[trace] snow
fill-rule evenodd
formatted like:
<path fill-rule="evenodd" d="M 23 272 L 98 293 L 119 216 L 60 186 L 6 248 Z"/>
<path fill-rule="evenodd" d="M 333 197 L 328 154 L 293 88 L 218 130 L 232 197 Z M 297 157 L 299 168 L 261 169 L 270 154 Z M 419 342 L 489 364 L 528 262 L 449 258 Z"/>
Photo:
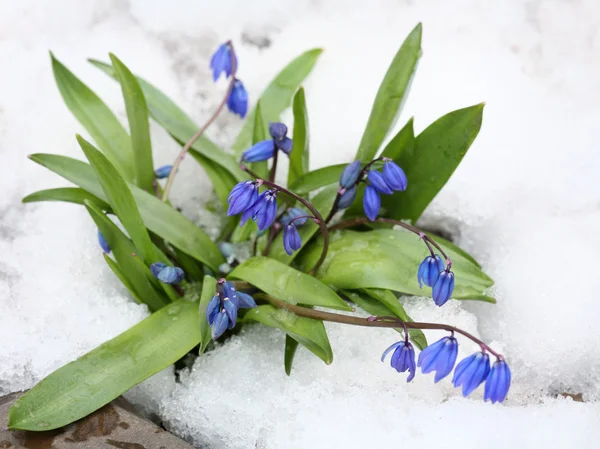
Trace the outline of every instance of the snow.
<path fill-rule="evenodd" d="M 105 59 L 111 50 L 130 67 L 166 92 L 199 123 L 209 116 L 226 86 L 212 84 L 207 62 L 217 44 L 232 37 L 240 59 L 240 76 L 253 99 L 283 64 L 309 47 L 326 49 L 305 85 L 311 126 L 311 167 L 351 160 L 361 136 L 377 86 L 401 40 L 420 20 L 424 25 L 423 56 L 398 128 L 414 114 L 417 133 L 447 111 L 486 101 L 481 134 L 449 183 L 428 209 L 421 223 L 447 229 L 496 281 L 497 305 L 450 302 L 440 310 L 421 298 L 407 299 L 407 310 L 414 319 L 453 323 L 485 339 L 506 354 L 515 380 L 505 405 L 482 404 L 480 390 L 466 400 L 445 380 L 433 385 L 432 376 L 419 375 L 409 384 L 378 357 L 398 336 L 389 331 L 327 325 L 336 360 L 328 367 L 301 347 L 290 378 L 283 371 L 283 337 L 276 331 L 253 325 L 201 358 L 176 382 L 171 367 L 131 391 L 128 397 L 162 419 L 171 430 L 206 448 L 328 448 L 334 446 L 357 448 L 386 444 L 420 447 L 444 447 L 597 448 L 600 440 L 600 337 L 595 330 L 600 314 L 596 298 L 600 281 L 593 273 L 600 221 L 597 144 L 600 113 L 600 7 L 594 0 L 480 1 L 319 0 L 232 2 L 89 1 L 66 0 L 50 2 L 3 2 L 0 6 L 0 55 L 5 64 L 0 75 L 0 149 L 4 169 L 0 212 L 0 394 L 27 388 L 58 367 L 89 350 L 147 316 L 147 308 L 133 303 L 103 261 L 92 222 L 82 208 L 66 204 L 21 205 L 20 198 L 35 190 L 67 184 L 25 158 L 32 152 L 59 153 L 82 158 L 73 134 L 83 130 L 63 104 L 50 71 L 48 49 L 97 92 L 124 122 L 125 112 L 117 85 L 84 61 L 88 57 Z M 190 218 L 206 223 L 201 207 L 210 184 L 194 162 L 185 161 L 172 195 Z M 163 130 L 152 128 L 156 167 L 171 162 L 178 149 Z M 225 113 L 208 134 L 223 145 L 231 142 L 242 122 Z M 564 392 L 583 395 L 584 404 L 559 395 Z M 461 340 L 461 357 L 477 349 Z M 442 336 L 429 332 L 430 341 Z"/>

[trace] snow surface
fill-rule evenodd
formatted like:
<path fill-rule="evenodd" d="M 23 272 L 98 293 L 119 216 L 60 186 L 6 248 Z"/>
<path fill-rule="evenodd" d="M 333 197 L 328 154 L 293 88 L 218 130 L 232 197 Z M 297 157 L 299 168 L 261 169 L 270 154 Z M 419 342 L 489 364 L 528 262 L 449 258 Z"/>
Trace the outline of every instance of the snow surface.
<path fill-rule="evenodd" d="M 417 132 L 450 110 L 485 101 L 484 123 L 479 137 L 449 183 L 427 211 L 422 223 L 448 229 L 459 244 L 472 253 L 495 280 L 498 305 L 450 302 L 442 310 L 419 298 L 408 300 L 407 309 L 414 319 L 449 322 L 481 336 L 506 354 L 515 381 L 505 405 L 483 404 L 480 391 L 465 400 L 446 380 L 434 385 L 431 376 L 418 375 L 412 383 L 379 361 L 380 353 L 398 337 L 389 331 L 327 326 L 336 360 L 330 367 L 300 348 L 291 378 L 282 373 L 283 336 L 273 330 L 253 326 L 198 360 L 176 385 L 172 367 L 132 390 L 128 397 L 162 418 L 170 429 L 204 448 L 363 448 L 387 443 L 398 447 L 497 448 L 600 448 L 600 337 L 595 328 L 600 319 L 597 295 L 600 279 L 592 273 L 600 243 L 600 201 L 598 144 L 600 115 L 600 6 L 596 0 L 497 1 L 305 0 L 235 2 L 159 1 L 0 1 L 0 149 L 4 169 L 0 202 L 0 394 L 29 387 L 50 372 L 119 333 L 149 314 L 145 307 L 134 304 L 103 262 L 92 222 L 82 208 L 66 204 L 21 205 L 20 198 L 38 189 L 67 184 L 25 157 L 34 152 L 59 153 L 82 158 L 73 134 L 83 130 L 66 109 L 54 84 L 47 53 L 50 49 L 125 119 L 125 112 L 117 85 L 85 62 L 86 57 L 105 58 L 110 50 L 170 96 L 199 123 L 206 119 L 222 95 L 224 85 L 213 86 L 206 62 L 219 42 L 232 37 L 240 57 L 240 75 L 254 100 L 271 77 L 292 57 L 313 46 L 326 49 L 305 85 L 311 125 L 312 168 L 352 159 L 380 80 L 400 42 L 419 20 L 424 23 L 423 58 L 398 127 L 414 114 Z M 195 163 L 186 161 L 172 193 L 189 217 L 199 221 L 209 183 Z M 178 148 L 163 131 L 152 127 L 156 166 L 171 162 Z M 225 113 L 208 133 L 223 145 L 231 142 L 242 122 Z M 583 394 L 584 404 L 557 396 L 563 392 Z M 462 356 L 476 349 L 469 342 L 462 342 Z"/>

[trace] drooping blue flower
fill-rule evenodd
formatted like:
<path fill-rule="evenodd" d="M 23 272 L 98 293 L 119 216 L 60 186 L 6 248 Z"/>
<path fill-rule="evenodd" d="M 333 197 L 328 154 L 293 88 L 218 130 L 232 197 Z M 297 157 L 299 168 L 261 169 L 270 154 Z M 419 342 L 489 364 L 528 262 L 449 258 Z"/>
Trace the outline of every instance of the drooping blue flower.
<path fill-rule="evenodd" d="M 432 297 L 434 301 L 437 306 L 441 306 L 447 302 L 450 299 L 454 289 L 454 273 L 447 268 L 443 271 L 439 273 L 439 276 L 432 289 Z"/>
<path fill-rule="evenodd" d="M 257 143 L 247 150 L 242 154 L 242 161 L 250 163 L 253 162 L 258 162 L 267 160 L 273 157 L 275 152 L 275 144 L 273 140 L 265 140 Z"/>
<path fill-rule="evenodd" d="M 288 255 L 292 255 L 293 252 L 299 250 L 302 244 L 301 238 L 297 229 L 294 224 L 290 224 L 284 227 L 284 231 L 283 238 L 284 248 Z"/>
<path fill-rule="evenodd" d="M 299 217 L 305 216 L 308 214 L 303 210 L 296 207 L 289 208 L 286 213 L 281 217 L 280 222 L 283 226 L 287 226 L 292 219 L 294 224 L 299 227 L 307 223 L 308 218 L 304 217 L 305 218 L 296 218 Z"/>
<path fill-rule="evenodd" d="M 356 184 L 359 175 L 361 170 L 361 162 L 358 160 L 351 163 L 345 167 L 341 175 L 340 180 L 340 186 L 344 188 L 349 189 Z"/>
<path fill-rule="evenodd" d="M 238 291 L 236 295 L 239 300 L 239 307 L 244 308 L 253 308 L 258 306 L 252 296 L 243 292 Z"/>
<path fill-rule="evenodd" d="M 418 269 L 418 281 L 421 289 L 423 282 L 426 286 L 433 287 L 445 267 L 443 262 L 439 255 L 436 254 L 435 256 L 427 256 L 421 263 Z"/>
<path fill-rule="evenodd" d="M 236 78 L 234 82 L 232 90 L 227 101 L 227 105 L 229 109 L 232 113 L 237 114 L 242 118 L 244 118 L 247 112 L 248 106 L 248 96 L 247 92 L 244 87 L 242 82 Z"/>
<path fill-rule="evenodd" d="M 338 203 L 338 208 L 343 209 L 348 208 L 354 201 L 356 197 L 357 192 L 357 188 L 355 184 L 353 186 L 346 190 L 342 195 Z"/>
<path fill-rule="evenodd" d="M 386 181 L 383 175 L 379 172 L 374 170 L 370 170 L 367 176 L 371 186 L 379 193 L 389 195 L 393 193 L 393 191 Z"/>
<path fill-rule="evenodd" d="M 253 298 L 249 295 L 245 293 L 237 291 L 233 283 L 226 281 L 223 279 L 219 281 L 220 294 L 218 291 L 208 304 L 206 311 L 206 319 L 212 330 L 213 339 L 217 339 L 228 329 L 235 327 L 239 308 L 252 308 L 257 306 Z"/>
<path fill-rule="evenodd" d="M 249 180 L 238 183 L 232 190 L 228 197 L 228 201 L 229 205 L 227 215 L 229 216 L 236 215 L 250 208 L 255 203 L 258 198 L 258 186 L 256 182 Z"/>
<path fill-rule="evenodd" d="M 209 325 L 212 325 L 216 316 L 220 311 L 220 297 L 217 293 L 211 300 L 208 305 L 206 311 L 206 315 L 207 321 Z"/>
<path fill-rule="evenodd" d="M 97 236 L 99 244 L 104 252 L 104 253 L 108 254 L 112 251 L 108 243 L 103 235 L 98 228 L 97 235 Z"/>
<path fill-rule="evenodd" d="M 257 199 L 251 207 L 245 210 L 240 221 L 241 225 L 244 225 L 247 220 L 251 218 L 257 223 L 259 230 L 263 230 L 269 227 L 273 222 L 276 216 L 277 211 L 276 192 L 273 190 L 267 190 L 259 195 Z"/>
<path fill-rule="evenodd" d="M 375 221 L 380 210 L 381 202 L 379 194 L 373 186 L 369 185 L 365 187 L 363 202 L 363 206 L 365 214 L 371 221 Z"/>
<path fill-rule="evenodd" d="M 401 167 L 400 167 L 392 161 L 385 161 L 383 169 L 383 176 L 388 185 L 394 190 L 398 191 L 402 191 L 406 190 L 407 186 L 407 178 L 404 172 Z"/>
<path fill-rule="evenodd" d="M 212 335 L 213 341 L 217 339 L 228 329 L 229 325 L 229 319 L 227 313 L 223 307 L 215 316 L 214 321 L 210 324 L 212 331 Z"/>
<path fill-rule="evenodd" d="M 274 140 L 276 147 L 283 152 L 288 155 L 290 154 L 293 148 L 293 142 L 291 138 L 285 137 L 284 139 L 280 140 Z"/>
<path fill-rule="evenodd" d="M 237 291 L 234 284 L 232 282 L 226 281 L 221 284 L 222 291 L 224 298 L 232 298 L 236 297 Z"/>
<path fill-rule="evenodd" d="M 471 393 L 482 383 L 487 379 L 490 369 L 489 355 L 486 353 L 478 352 L 462 360 L 456 367 L 453 378 L 453 383 L 454 387 L 462 386 L 462 393 L 464 397 L 468 396 Z"/>
<path fill-rule="evenodd" d="M 434 382 L 436 383 L 447 376 L 452 370 L 455 364 L 458 352 L 458 343 L 456 338 L 447 336 L 428 346 L 420 352 L 418 359 L 417 366 L 421 368 L 424 374 L 436 371 Z"/>
<path fill-rule="evenodd" d="M 402 341 L 395 343 L 385 350 L 381 358 L 382 362 L 390 351 L 395 350 L 391 358 L 391 366 L 399 372 L 410 372 L 407 378 L 407 382 L 409 382 L 414 378 L 416 369 L 415 360 L 415 354 L 414 349 L 411 343 L 406 341 Z"/>
<path fill-rule="evenodd" d="M 292 149 L 293 145 L 293 141 L 286 136 L 288 129 L 286 125 L 282 123 L 278 122 L 270 122 L 269 125 L 269 132 L 271 136 L 276 147 L 280 150 L 289 155 Z"/>
<path fill-rule="evenodd" d="M 151 265 L 150 269 L 153 275 L 160 281 L 166 284 L 179 284 L 183 280 L 184 276 L 184 272 L 181 268 L 169 266 L 165 264 L 160 262 L 156 262 Z"/>
<path fill-rule="evenodd" d="M 503 359 L 498 359 L 493 365 L 487 378 L 484 389 L 484 401 L 491 400 L 492 403 L 501 402 L 506 398 L 511 382 L 511 371 L 507 364 Z"/>
<path fill-rule="evenodd" d="M 166 268 L 167 265 L 161 262 L 156 262 L 152 264 L 151 263 L 150 270 L 154 277 L 158 278 L 159 273 L 165 268 Z"/>
<path fill-rule="evenodd" d="M 231 46 L 227 43 L 223 43 L 215 52 L 211 57 L 210 66 L 213 72 L 213 79 L 215 82 L 224 71 L 227 77 L 230 76 L 233 70 L 231 56 L 232 50 Z M 235 63 L 237 67 L 237 58 L 234 53 Z"/>
<path fill-rule="evenodd" d="M 155 177 L 158 179 L 162 179 L 167 178 L 170 174 L 172 169 L 172 165 L 165 165 L 160 167 L 155 170 Z"/>
<path fill-rule="evenodd" d="M 228 318 L 228 328 L 230 329 L 234 328 L 237 320 L 237 315 L 239 307 L 239 301 L 237 297 L 231 298 L 226 297 L 223 301 L 223 309 L 226 313 Z"/>

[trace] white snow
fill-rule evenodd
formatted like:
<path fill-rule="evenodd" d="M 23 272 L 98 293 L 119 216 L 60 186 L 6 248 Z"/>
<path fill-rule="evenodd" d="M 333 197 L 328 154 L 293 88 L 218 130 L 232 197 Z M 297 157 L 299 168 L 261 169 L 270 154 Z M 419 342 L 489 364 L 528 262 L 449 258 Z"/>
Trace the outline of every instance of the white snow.
<path fill-rule="evenodd" d="M 398 128 L 414 114 L 417 132 L 448 111 L 486 101 L 481 133 L 455 175 L 424 215 L 423 223 L 447 228 L 496 281 L 497 305 L 452 302 L 440 309 L 419 298 L 408 300 L 407 310 L 415 319 L 450 322 L 478 335 L 506 353 L 515 381 L 505 405 L 483 404 L 480 391 L 465 400 L 446 380 L 434 385 L 431 376 L 419 375 L 409 384 L 378 357 L 397 336 L 389 331 L 327 326 L 336 360 L 328 367 L 301 347 L 290 378 L 283 373 L 283 337 L 276 331 L 253 326 L 199 359 L 177 385 L 171 368 L 132 390 L 128 397 L 162 418 L 173 431 L 203 447 L 226 448 L 361 448 L 384 444 L 402 447 L 493 448 L 596 448 L 600 446 L 600 338 L 595 328 L 600 316 L 597 294 L 600 281 L 593 271 L 600 240 L 598 125 L 600 118 L 600 7 L 595 0 L 496 1 L 306 0 L 235 2 L 89 1 L 1 2 L 0 6 L 0 149 L 3 167 L 0 229 L 0 393 L 27 388 L 57 368 L 148 316 L 146 308 L 133 303 L 102 260 L 93 225 L 83 208 L 66 204 L 21 205 L 20 198 L 34 190 L 67 184 L 25 158 L 35 152 L 59 153 L 82 158 L 73 133 L 85 133 L 63 104 L 50 71 L 48 49 L 96 91 L 124 121 L 125 113 L 117 84 L 86 63 L 87 56 L 106 60 L 109 50 L 165 92 L 200 124 L 219 101 L 225 85 L 212 83 L 206 61 L 220 42 L 232 37 L 240 57 L 240 76 L 254 101 L 267 82 L 290 59 L 310 47 L 326 49 L 305 85 L 311 125 L 311 167 L 351 160 L 360 139 L 378 84 L 402 39 L 420 20 L 424 25 L 423 56 Z M 195 163 L 186 161 L 172 193 L 187 215 L 198 221 L 209 183 Z M 152 127 L 156 166 L 171 162 L 178 149 L 163 130 Z M 208 134 L 223 145 L 231 142 L 242 122 L 225 113 Z M 555 396 L 564 392 L 583 395 L 585 404 Z M 462 356 L 477 348 L 462 340 Z M 241 40 L 271 42 L 265 49 Z M 441 334 L 427 333 L 430 341 Z"/>

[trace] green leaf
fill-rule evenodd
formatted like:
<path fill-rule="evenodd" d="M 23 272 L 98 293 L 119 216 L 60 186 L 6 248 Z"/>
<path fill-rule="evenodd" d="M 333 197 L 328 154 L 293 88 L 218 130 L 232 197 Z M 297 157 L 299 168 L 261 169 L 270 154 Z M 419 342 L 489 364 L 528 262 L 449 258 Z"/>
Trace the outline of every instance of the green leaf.
<path fill-rule="evenodd" d="M 201 298 L 199 304 L 199 312 L 198 314 L 200 334 L 200 347 L 199 354 L 202 354 L 205 350 L 212 338 L 212 332 L 206 318 L 206 310 L 209 303 L 214 296 L 216 291 L 216 279 L 208 275 L 204 277 L 202 288 Z"/>
<path fill-rule="evenodd" d="M 127 289 L 135 301 L 140 304 L 143 304 L 143 302 L 137 295 L 137 293 L 134 288 L 120 268 L 117 262 L 110 258 L 107 254 L 103 253 L 103 256 L 106 262 L 113 272 L 121 282 Z"/>
<path fill-rule="evenodd" d="M 301 304 L 319 306 L 342 310 L 352 310 L 333 290 L 313 277 L 270 258 L 260 256 L 248 259 L 238 266 L 229 274 L 229 278 L 245 280 L 268 294 L 284 301 L 294 304 Z"/>
<path fill-rule="evenodd" d="M 145 225 L 151 231 L 161 237 L 180 250 L 209 266 L 213 271 L 218 271 L 218 266 L 225 261 L 216 244 L 211 240 L 209 236 L 180 213 L 156 197 L 130 184 L 129 188 L 134 197 Z M 83 162 L 65 156 L 46 154 L 30 154 L 30 159 L 54 172 L 103 200 L 107 199 L 91 166 Z"/>
<path fill-rule="evenodd" d="M 294 94 L 293 105 L 294 125 L 293 132 L 293 150 L 289 156 L 290 162 L 288 176 L 288 186 L 292 185 L 296 180 L 309 171 L 309 126 L 307 108 L 303 86 Z"/>
<path fill-rule="evenodd" d="M 133 153 L 133 161 L 135 176 L 135 182 L 137 186 L 149 192 L 153 192 L 154 168 L 148 118 L 148 110 L 145 98 L 141 88 L 134 75 L 114 54 L 109 54 L 115 70 L 116 74 L 121 86 L 126 108 L 131 136 L 131 146 Z"/>
<path fill-rule="evenodd" d="M 262 305 L 255 308 L 249 309 L 244 316 L 244 321 L 256 321 L 268 326 L 280 329 L 321 359 L 327 364 L 333 363 L 333 354 L 323 322 L 304 317 L 300 317 L 284 309 L 278 309 L 270 305 Z"/>
<path fill-rule="evenodd" d="M 290 376 L 293 362 L 298 346 L 299 342 L 293 339 L 293 338 L 286 334 L 284 354 L 284 368 L 287 375 Z"/>
<path fill-rule="evenodd" d="M 233 187 L 236 183 L 236 179 L 224 168 L 214 163 L 195 150 L 191 149 L 189 153 L 202 167 L 209 179 L 210 179 L 216 194 L 220 201 L 223 208 L 226 210 L 228 206 L 227 199 Z"/>
<path fill-rule="evenodd" d="M 268 125 L 265 121 L 262 113 L 260 101 L 257 103 L 254 115 L 254 121 L 252 143 L 253 145 L 261 141 L 269 139 L 270 137 L 267 131 Z M 267 179 L 269 175 L 269 170 L 267 161 L 262 161 L 249 164 L 250 169 L 260 177 Z"/>
<path fill-rule="evenodd" d="M 342 289 L 381 288 L 418 296 L 430 296 L 432 290 L 428 288 L 420 289 L 417 280 L 418 266 L 428 253 L 424 244 L 413 234 L 405 231 L 385 229 L 380 229 L 366 232 L 340 231 L 331 237 L 328 256 L 316 276 L 324 283 Z M 455 275 L 455 288 L 452 297 L 456 299 L 475 299 L 490 302 L 496 301 L 483 293 L 494 282 L 475 265 L 454 251 L 440 244 L 453 261 L 452 269 Z M 321 245 L 320 239 L 309 247 L 306 248 L 297 260 L 304 268 L 311 267 L 320 255 Z"/>
<path fill-rule="evenodd" d="M 273 122 L 280 121 L 280 115 L 290 104 L 294 94 L 305 78 L 309 75 L 322 51 L 322 49 L 312 49 L 302 54 L 289 63 L 271 82 L 259 99 L 261 106 L 264 118 L 267 122 Z M 255 109 L 248 116 L 246 121 L 232 148 L 238 154 L 249 147 L 252 138 Z"/>
<path fill-rule="evenodd" d="M 65 103 L 75 117 L 89 133 L 111 162 L 129 182 L 134 176 L 130 137 L 112 112 L 93 91 L 84 84 L 51 54 L 53 72 L 58 87 Z"/>
<path fill-rule="evenodd" d="M 300 177 L 291 185 L 290 190 L 300 195 L 304 195 L 320 188 L 334 183 L 338 183 L 342 172 L 348 164 L 337 164 L 310 171 Z"/>
<path fill-rule="evenodd" d="M 108 403 L 132 387 L 177 361 L 197 345 L 200 340 L 200 331 L 198 327 L 198 303 L 180 300 L 165 307 L 118 336 L 108 341 L 74 361 L 60 368 L 49 375 L 13 404 L 9 411 L 8 426 L 11 429 L 42 431 L 59 428 L 84 417 Z"/>
<path fill-rule="evenodd" d="M 85 200 L 92 202 L 102 209 L 110 211 L 111 210 L 110 205 L 96 196 L 80 188 L 66 187 L 68 188 L 57 188 L 38 191 L 28 195 L 22 199 L 22 203 L 29 203 L 47 201 L 55 201 L 68 202 L 83 205 Z"/>
<path fill-rule="evenodd" d="M 104 155 L 92 145 L 80 136 L 78 135 L 77 140 L 94 170 L 101 185 L 105 195 L 114 212 L 119 218 L 146 263 L 151 264 L 157 260 L 156 252 L 153 244 L 149 236 L 137 206 L 134 198 L 125 181 L 114 167 Z"/>
<path fill-rule="evenodd" d="M 357 152 L 356 159 L 367 162 L 373 159 L 399 114 L 408 92 L 421 52 L 422 25 L 419 23 L 411 32 L 405 40 L 395 56 L 378 90 L 369 119 Z"/>
<path fill-rule="evenodd" d="M 397 161 L 404 170 L 408 180 L 408 186 L 407 190 L 396 195 L 395 208 L 389 211 L 390 216 L 396 219 L 406 219 L 416 221 L 428 205 L 443 187 L 459 164 L 479 132 L 481 126 L 484 103 L 458 110 L 445 115 L 433 123 L 416 138 L 414 152 L 403 152 Z"/>

